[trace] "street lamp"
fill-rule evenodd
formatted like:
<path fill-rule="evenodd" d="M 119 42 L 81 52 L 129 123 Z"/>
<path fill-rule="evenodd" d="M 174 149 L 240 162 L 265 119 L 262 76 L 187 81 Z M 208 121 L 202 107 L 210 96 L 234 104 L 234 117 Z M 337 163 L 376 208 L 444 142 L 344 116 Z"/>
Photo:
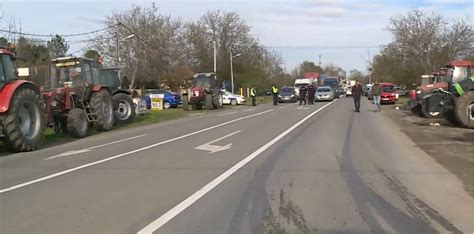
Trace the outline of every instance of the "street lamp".
<path fill-rule="evenodd" d="M 231 51 L 230 54 L 230 61 L 231 77 L 231 87 L 233 95 L 234 93 L 234 87 L 233 72 L 233 58 L 236 58 L 241 56 L 242 54 L 239 53 L 239 54 L 233 56 Z"/>
<path fill-rule="evenodd" d="M 130 34 L 132 35 L 129 35 L 126 37 L 120 40 L 120 42 L 122 42 L 131 38 L 135 37 L 137 35 L 134 34 Z"/>
<path fill-rule="evenodd" d="M 120 53 L 119 55 L 120 47 L 120 42 L 126 41 L 127 40 L 136 36 L 135 34 L 131 34 L 125 37 L 125 38 L 120 39 L 118 38 L 118 34 L 117 32 L 116 45 L 116 64 L 118 71 L 117 71 L 120 82 L 122 83 L 122 79 L 120 69 Z M 128 89 L 128 87 L 124 87 L 127 89 Z"/>

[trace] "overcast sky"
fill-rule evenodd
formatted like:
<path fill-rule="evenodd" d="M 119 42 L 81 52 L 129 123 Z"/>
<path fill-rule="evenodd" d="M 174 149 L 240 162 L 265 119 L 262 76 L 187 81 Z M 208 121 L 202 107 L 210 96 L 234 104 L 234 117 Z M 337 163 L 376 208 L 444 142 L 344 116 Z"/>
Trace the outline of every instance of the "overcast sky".
<path fill-rule="evenodd" d="M 159 13 L 166 14 L 186 20 L 195 20 L 209 10 L 214 10 L 218 9 L 237 12 L 252 28 L 252 34 L 259 38 L 262 44 L 280 53 L 284 60 L 288 72 L 304 60 L 309 60 L 318 63 L 320 54 L 324 65 L 330 63 L 340 66 L 347 71 L 355 68 L 365 72 L 368 53 L 372 56 L 378 53 L 378 47 L 387 43 L 391 40 L 391 35 L 383 29 L 388 23 L 390 17 L 403 13 L 415 8 L 424 10 L 428 12 L 435 11 L 441 13 L 446 19 L 461 18 L 467 19 L 474 25 L 474 0 L 397 0 L 376 1 L 366 0 L 362 1 L 348 0 L 289 0 L 285 1 L 265 0 L 209 0 L 205 1 L 189 0 L 168 0 L 164 1 L 154 1 L 159 8 Z M 21 20 L 21 30 L 26 33 L 49 34 L 70 34 L 104 28 L 103 19 L 112 12 L 129 10 L 133 5 L 151 6 L 151 1 L 13 1 L 4 1 L 0 5 L 4 16 L 0 21 L 0 28 L 6 29 L 9 23 L 14 20 L 18 24 Z M 80 50 L 86 44 L 82 43 L 71 43 L 70 53 Z M 75 41 L 89 38 L 85 36 L 71 38 L 68 40 Z"/>

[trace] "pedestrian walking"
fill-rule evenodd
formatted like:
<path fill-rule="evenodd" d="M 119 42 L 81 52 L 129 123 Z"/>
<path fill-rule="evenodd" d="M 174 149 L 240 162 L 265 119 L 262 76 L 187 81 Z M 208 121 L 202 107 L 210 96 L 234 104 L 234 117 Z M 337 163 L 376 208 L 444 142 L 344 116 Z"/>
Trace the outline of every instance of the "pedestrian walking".
<path fill-rule="evenodd" d="M 302 105 L 303 101 L 305 106 L 306 105 L 307 91 L 308 90 L 306 86 L 302 86 L 300 89 L 299 93 L 300 95 L 300 101 L 299 105 Z"/>
<path fill-rule="evenodd" d="M 315 86 L 313 85 L 309 85 L 308 90 L 307 96 L 308 98 L 308 104 L 312 105 L 314 104 L 315 92 Z"/>
<path fill-rule="evenodd" d="M 252 87 L 250 91 L 250 95 L 252 100 L 252 106 L 256 106 L 256 88 L 254 87 Z"/>
<path fill-rule="evenodd" d="M 376 112 L 380 112 L 381 110 L 381 103 L 380 105 L 381 98 L 382 88 L 379 84 L 378 82 L 375 82 L 372 88 L 372 95 L 374 103 L 374 104 L 376 107 Z"/>
<path fill-rule="evenodd" d="M 272 87 L 273 103 L 274 106 L 278 105 L 278 95 L 279 91 L 277 87 L 274 84 Z"/>
<path fill-rule="evenodd" d="M 354 100 L 355 110 L 356 112 L 360 112 L 361 99 L 362 93 L 362 87 L 359 81 L 356 81 L 356 83 L 352 88 L 352 96 Z"/>

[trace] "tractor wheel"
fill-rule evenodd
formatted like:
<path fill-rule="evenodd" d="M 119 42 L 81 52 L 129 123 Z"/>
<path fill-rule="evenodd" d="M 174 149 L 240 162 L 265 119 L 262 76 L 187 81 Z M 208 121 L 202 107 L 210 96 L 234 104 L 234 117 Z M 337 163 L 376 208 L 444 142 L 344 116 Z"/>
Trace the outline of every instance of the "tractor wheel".
<path fill-rule="evenodd" d="M 193 110 L 197 110 L 198 108 L 197 109 L 197 104 L 193 104 L 191 105 L 192 109 Z"/>
<path fill-rule="evenodd" d="M 101 90 L 101 91 L 93 93 L 90 102 L 92 109 L 93 113 L 95 116 L 97 121 L 95 124 L 96 129 L 99 131 L 107 131 L 111 129 L 113 124 L 113 112 L 112 99 L 110 93 L 105 90 Z"/>
<path fill-rule="evenodd" d="M 68 131 L 72 137 L 77 138 L 82 138 L 86 136 L 88 131 L 88 125 L 89 125 L 86 112 L 82 109 L 78 108 L 74 108 L 69 112 L 67 120 L 67 127 Z"/>
<path fill-rule="evenodd" d="M 129 95 L 122 93 L 118 93 L 113 96 L 113 100 L 115 109 L 114 112 L 114 117 L 115 123 L 121 124 L 125 124 L 130 123 L 132 122 L 135 116 L 135 110 L 133 100 Z"/>
<path fill-rule="evenodd" d="M 440 112 L 432 112 L 428 111 L 427 102 L 423 102 L 422 107 L 421 105 L 421 109 L 423 116 L 424 116 L 428 118 L 439 118 L 441 114 Z"/>
<path fill-rule="evenodd" d="M 465 93 L 456 100 L 455 107 L 455 114 L 456 118 L 461 126 L 465 128 L 468 128 L 473 129 L 474 127 L 474 91 L 470 91 Z"/>
<path fill-rule="evenodd" d="M 219 94 L 214 96 L 213 95 L 212 101 L 213 103 L 212 104 L 214 109 L 218 109 L 222 108 L 223 103 L 222 96 L 223 95 Z M 232 104 L 232 101 L 231 102 Z"/>
<path fill-rule="evenodd" d="M 61 117 L 59 117 L 54 119 L 55 123 L 54 122 L 53 130 L 58 134 L 64 134 L 68 132 L 67 125 L 67 118 Z"/>
<path fill-rule="evenodd" d="M 46 127 L 45 118 L 42 108 L 41 98 L 39 94 L 32 89 L 28 88 L 21 88 L 15 92 L 12 98 L 9 110 L 0 116 L 0 127 L 3 131 L 5 145 L 13 152 L 32 151 L 38 149 L 42 141 L 45 128 Z"/>
<path fill-rule="evenodd" d="M 213 100 L 212 95 L 209 95 L 209 94 L 205 96 L 206 109 L 210 110 L 213 109 Z"/>
<path fill-rule="evenodd" d="M 446 118 L 448 121 L 449 122 L 454 126 L 459 126 L 459 123 L 457 119 L 456 118 L 454 110 L 451 109 L 446 112 Z"/>

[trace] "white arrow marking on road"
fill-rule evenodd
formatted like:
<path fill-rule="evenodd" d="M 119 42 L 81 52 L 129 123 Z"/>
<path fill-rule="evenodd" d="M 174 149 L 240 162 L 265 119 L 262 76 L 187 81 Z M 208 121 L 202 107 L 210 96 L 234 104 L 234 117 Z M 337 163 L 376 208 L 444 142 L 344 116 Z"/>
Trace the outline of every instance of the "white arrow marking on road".
<path fill-rule="evenodd" d="M 296 109 L 303 110 L 309 109 L 309 108 L 302 106 L 301 106 Z"/>
<path fill-rule="evenodd" d="M 85 149 L 81 150 L 75 150 L 69 151 L 59 154 L 55 156 L 50 157 L 43 160 L 47 160 L 49 159 L 61 157 L 73 155 L 87 152 L 88 152 L 92 151 L 88 149 Z"/>
<path fill-rule="evenodd" d="M 196 147 L 195 149 L 207 151 L 211 151 L 208 153 L 211 154 L 222 151 L 230 149 L 232 145 L 232 143 L 225 145 L 226 146 L 213 145 L 211 144 L 221 140 L 222 140 L 238 133 L 242 131 L 240 130 L 239 130 L 219 138 L 212 141 Z"/>
<path fill-rule="evenodd" d="M 93 149 L 94 149 L 110 145 L 126 141 L 134 139 L 148 135 L 149 134 L 144 134 L 140 135 L 128 138 L 115 141 L 99 145 L 91 147 L 81 150 L 75 150 L 69 151 L 53 156 L 43 159 L 46 160 L 62 157 L 79 154 L 87 152 L 89 152 Z"/>

